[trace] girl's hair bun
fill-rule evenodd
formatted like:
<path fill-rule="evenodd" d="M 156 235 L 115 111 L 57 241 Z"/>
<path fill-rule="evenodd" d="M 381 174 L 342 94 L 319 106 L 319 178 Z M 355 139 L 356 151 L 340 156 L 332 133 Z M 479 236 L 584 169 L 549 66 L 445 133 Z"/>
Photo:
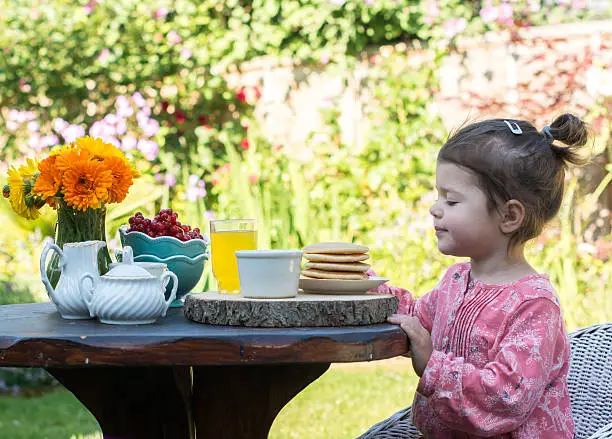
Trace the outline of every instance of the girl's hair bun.
<path fill-rule="evenodd" d="M 566 113 L 556 118 L 549 127 L 549 132 L 554 140 L 563 143 L 567 147 L 558 146 L 553 143 L 551 146 L 556 155 L 565 162 L 577 165 L 584 164 L 587 160 L 577 153 L 577 149 L 587 144 L 589 134 L 587 124 L 579 118 L 570 113 Z"/>

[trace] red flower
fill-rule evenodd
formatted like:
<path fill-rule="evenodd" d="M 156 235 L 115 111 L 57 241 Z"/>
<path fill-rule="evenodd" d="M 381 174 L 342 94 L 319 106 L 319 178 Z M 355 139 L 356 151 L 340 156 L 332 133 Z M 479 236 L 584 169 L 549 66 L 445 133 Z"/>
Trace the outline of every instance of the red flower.
<path fill-rule="evenodd" d="M 183 111 L 179 109 L 178 108 L 175 112 L 175 117 L 176 121 L 178 124 L 182 124 L 185 122 L 186 118 L 186 113 Z"/>
<path fill-rule="evenodd" d="M 202 115 L 198 117 L 198 122 L 201 126 L 205 126 L 208 124 L 209 120 L 208 116 L 204 115 Z"/>
<path fill-rule="evenodd" d="M 243 103 L 246 103 L 247 100 L 246 95 L 246 89 L 245 87 L 241 87 L 236 94 L 236 96 L 239 101 Z"/>
<path fill-rule="evenodd" d="M 167 101 L 162 101 L 161 105 L 162 109 L 162 111 L 166 112 L 168 110 L 169 104 Z"/>
<path fill-rule="evenodd" d="M 240 102 L 245 103 L 249 105 L 254 105 L 261 96 L 261 92 L 257 86 L 252 86 L 250 87 L 241 87 L 236 93 L 236 97 Z"/>
<path fill-rule="evenodd" d="M 250 144 L 247 138 L 243 138 L 240 145 L 242 149 L 247 150 L 250 148 Z"/>

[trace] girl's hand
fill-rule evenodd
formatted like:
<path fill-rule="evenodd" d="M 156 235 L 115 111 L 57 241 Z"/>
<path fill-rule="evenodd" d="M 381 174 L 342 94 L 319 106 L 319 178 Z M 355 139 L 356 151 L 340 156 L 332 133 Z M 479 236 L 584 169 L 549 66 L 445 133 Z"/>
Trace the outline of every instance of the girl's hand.
<path fill-rule="evenodd" d="M 398 314 L 394 314 L 386 320 L 390 323 L 399 325 L 408 336 L 410 340 L 410 352 L 414 369 L 418 376 L 421 377 L 426 366 L 433 351 L 433 346 L 430 334 L 420 323 L 418 318 L 406 315 Z"/>

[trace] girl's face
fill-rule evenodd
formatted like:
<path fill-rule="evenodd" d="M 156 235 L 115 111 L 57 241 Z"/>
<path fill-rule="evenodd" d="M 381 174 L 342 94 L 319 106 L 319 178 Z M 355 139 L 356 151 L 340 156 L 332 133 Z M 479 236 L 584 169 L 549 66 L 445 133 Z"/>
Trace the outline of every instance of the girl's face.
<path fill-rule="evenodd" d="M 434 219 L 434 226 L 438 240 L 438 248 L 444 254 L 482 259 L 487 257 L 503 246 L 505 252 L 505 238 L 499 227 L 500 221 L 499 215 L 496 211 L 488 212 L 486 196 L 479 186 L 476 175 L 454 164 L 446 162 L 438 162 L 436 173 L 436 186 L 438 193 L 438 198 L 434 205 L 429 209 Z"/>

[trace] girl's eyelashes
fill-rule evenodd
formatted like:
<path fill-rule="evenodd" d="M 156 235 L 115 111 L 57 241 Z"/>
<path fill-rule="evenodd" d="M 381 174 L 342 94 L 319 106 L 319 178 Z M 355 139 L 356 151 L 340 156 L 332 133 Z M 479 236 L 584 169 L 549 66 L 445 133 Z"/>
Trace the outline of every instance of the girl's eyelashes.
<path fill-rule="evenodd" d="M 449 206 L 456 206 L 454 205 L 458 204 L 458 202 L 447 200 L 446 199 L 446 204 Z"/>

